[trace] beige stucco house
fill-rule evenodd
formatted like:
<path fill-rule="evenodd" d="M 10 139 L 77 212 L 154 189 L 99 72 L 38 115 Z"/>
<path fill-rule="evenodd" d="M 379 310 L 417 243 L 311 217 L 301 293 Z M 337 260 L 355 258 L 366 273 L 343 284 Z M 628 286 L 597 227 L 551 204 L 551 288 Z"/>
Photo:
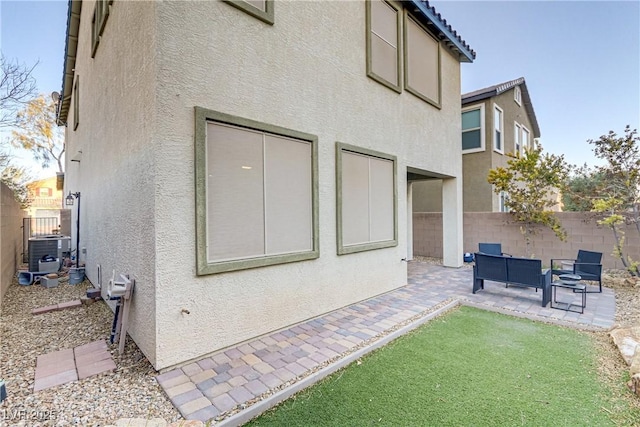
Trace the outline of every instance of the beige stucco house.
<path fill-rule="evenodd" d="M 241 1 L 71 1 L 59 121 L 66 126 L 67 152 L 65 191 L 82 193 L 81 242 L 88 278 L 97 285 L 101 268 L 104 286 L 112 271 L 129 274 L 137 280 L 131 311 L 130 335 L 157 369 L 170 367 L 407 284 L 407 258 L 412 257 L 412 182 L 433 177 L 442 181 L 444 264 L 454 267 L 462 265 L 462 168 L 460 114 L 460 61 L 472 61 L 475 54 L 426 2 L 358 1 L 339 2 Z"/>
<path fill-rule="evenodd" d="M 534 139 L 540 138 L 540 130 L 524 77 L 502 83 L 465 94 L 461 96 L 462 112 L 463 203 L 464 212 L 505 212 L 504 196 L 494 193 L 492 186 L 487 181 L 489 171 L 497 167 L 505 167 L 509 158 L 508 154 L 522 153 L 526 148 L 533 147 Z M 414 209 L 420 212 L 438 212 L 442 211 L 441 196 L 441 187 L 436 183 L 425 183 L 414 188 Z"/>

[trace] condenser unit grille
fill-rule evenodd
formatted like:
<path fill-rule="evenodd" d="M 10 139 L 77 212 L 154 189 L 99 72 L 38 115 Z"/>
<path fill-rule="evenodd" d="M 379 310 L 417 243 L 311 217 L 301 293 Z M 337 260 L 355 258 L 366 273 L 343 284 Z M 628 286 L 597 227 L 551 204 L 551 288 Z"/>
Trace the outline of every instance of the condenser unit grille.
<path fill-rule="evenodd" d="M 59 259 L 58 244 L 58 239 L 53 238 L 49 239 L 43 238 L 33 238 L 29 240 L 28 245 L 29 267 L 29 271 L 34 272 L 40 271 L 38 261 L 48 255 Z"/>

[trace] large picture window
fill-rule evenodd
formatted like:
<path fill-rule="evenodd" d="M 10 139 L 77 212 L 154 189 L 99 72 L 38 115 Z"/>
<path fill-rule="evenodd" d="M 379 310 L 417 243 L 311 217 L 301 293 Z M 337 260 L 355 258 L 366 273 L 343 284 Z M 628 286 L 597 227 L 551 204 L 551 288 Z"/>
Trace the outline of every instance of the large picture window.
<path fill-rule="evenodd" d="M 440 55 L 439 42 L 427 32 L 425 28 L 414 19 L 410 14 L 406 13 L 405 26 L 405 82 L 406 90 L 435 106 L 440 108 Z"/>
<path fill-rule="evenodd" d="M 401 13 L 398 6 L 394 3 L 381 0 L 366 1 L 367 23 L 367 75 L 382 84 L 396 91 L 401 93 L 400 74 L 400 56 L 401 52 L 400 43 L 400 35 Z"/>
<path fill-rule="evenodd" d="M 317 137 L 310 135 L 202 109 L 196 107 L 196 178 L 198 274 L 206 274 L 318 258 L 317 212 Z"/>
<path fill-rule="evenodd" d="M 469 107 L 462 110 L 462 145 L 463 153 L 468 153 L 484 151 L 485 147 L 483 126 L 484 120 L 484 105 L 473 107 Z"/>
<path fill-rule="evenodd" d="M 396 157 L 344 144 L 337 143 L 337 151 L 338 231 L 338 255 L 393 246 L 397 246 L 397 226 Z"/>

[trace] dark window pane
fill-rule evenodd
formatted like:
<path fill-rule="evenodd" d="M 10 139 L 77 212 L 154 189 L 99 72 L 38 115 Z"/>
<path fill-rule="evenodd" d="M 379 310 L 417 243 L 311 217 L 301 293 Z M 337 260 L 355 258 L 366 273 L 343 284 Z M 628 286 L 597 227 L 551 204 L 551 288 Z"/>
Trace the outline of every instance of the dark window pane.
<path fill-rule="evenodd" d="M 472 131 L 467 131 L 462 134 L 462 149 L 464 150 L 468 149 L 481 148 L 481 130 L 474 130 Z"/>

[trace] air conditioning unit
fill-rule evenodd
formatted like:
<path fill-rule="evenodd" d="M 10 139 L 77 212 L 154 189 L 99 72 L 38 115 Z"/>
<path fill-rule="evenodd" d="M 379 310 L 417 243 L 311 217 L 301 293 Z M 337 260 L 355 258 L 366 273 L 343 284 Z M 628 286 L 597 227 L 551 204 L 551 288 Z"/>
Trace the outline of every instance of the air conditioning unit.
<path fill-rule="evenodd" d="M 30 238 L 28 242 L 28 252 L 29 272 L 39 272 L 39 262 L 43 257 L 50 256 L 58 259 L 58 262 L 61 263 L 65 254 L 70 252 L 70 237 L 66 236 L 53 235 L 51 236 L 45 236 Z"/>

